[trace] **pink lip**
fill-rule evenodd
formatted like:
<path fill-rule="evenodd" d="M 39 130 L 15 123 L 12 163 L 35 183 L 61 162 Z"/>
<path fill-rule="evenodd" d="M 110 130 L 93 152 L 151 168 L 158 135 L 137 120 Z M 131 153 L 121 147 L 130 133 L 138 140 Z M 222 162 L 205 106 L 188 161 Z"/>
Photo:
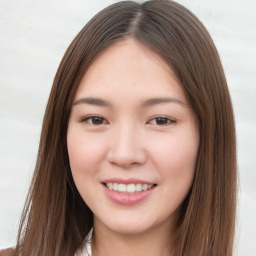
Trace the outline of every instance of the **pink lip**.
<path fill-rule="evenodd" d="M 128 179 L 114 178 L 112 179 L 107 179 L 102 181 L 102 183 L 112 183 L 127 184 L 125 185 L 130 184 L 146 184 L 150 185 L 151 184 L 155 184 L 150 182 L 149 182 L 138 179 L 134 179 L 132 178 Z"/>
<path fill-rule="evenodd" d="M 106 187 L 104 183 L 110 183 L 129 184 L 154 184 L 140 180 L 134 179 L 125 180 L 121 179 L 110 179 L 108 180 L 104 180 L 103 185 L 104 191 L 108 198 L 112 201 L 118 204 L 125 205 L 127 206 L 137 204 L 145 199 L 150 196 L 153 192 L 155 188 L 155 186 L 148 190 L 134 193 L 125 193 L 114 191 Z"/>

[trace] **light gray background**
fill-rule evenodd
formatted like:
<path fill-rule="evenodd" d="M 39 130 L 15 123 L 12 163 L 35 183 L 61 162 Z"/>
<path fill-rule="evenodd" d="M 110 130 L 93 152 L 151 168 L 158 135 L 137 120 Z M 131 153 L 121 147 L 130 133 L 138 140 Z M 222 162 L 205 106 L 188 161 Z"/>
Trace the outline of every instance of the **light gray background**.
<path fill-rule="evenodd" d="M 104 0 L 100 1 L 78 0 L 0 0 L 0 248 L 11 246 L 15 243 L 18 222 L 35 163 L 42 121 L 45 107 L 54 76 L 60 61 L 69 43 L 84 25 L 94 14 L 107 5 L 117 1 Z M 240 180 L 236 248 L 236 255 L 243 256 L 254 256 L 256 251 L 256 190 L 255 186 L 256 172 L 256 156 L 255 152 L 256 140 L 256 17 L 256 0 L 176 0 L 192 10 L 201 19 L 212 35 L 220 54 L 226 74 L 235 110 L 237 130 L 239 170 Z"/>

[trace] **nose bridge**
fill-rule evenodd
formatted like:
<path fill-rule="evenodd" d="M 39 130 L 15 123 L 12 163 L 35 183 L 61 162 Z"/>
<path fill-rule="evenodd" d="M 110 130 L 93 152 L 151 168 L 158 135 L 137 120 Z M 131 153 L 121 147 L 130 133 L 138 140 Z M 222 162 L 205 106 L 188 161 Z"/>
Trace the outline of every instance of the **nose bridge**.
<path fill-rule="evenodd" d="M 109 159 L 111 162 L 119 165 L 128 166 L 135 163 L 140 164 L 144 162 L 146 157 L 143 145 L 141 136 L 141 132 L 137 125 L 133 123 L 121 122 L 115 128 L 113 134 L 112 141 L 109 154 Z"/>

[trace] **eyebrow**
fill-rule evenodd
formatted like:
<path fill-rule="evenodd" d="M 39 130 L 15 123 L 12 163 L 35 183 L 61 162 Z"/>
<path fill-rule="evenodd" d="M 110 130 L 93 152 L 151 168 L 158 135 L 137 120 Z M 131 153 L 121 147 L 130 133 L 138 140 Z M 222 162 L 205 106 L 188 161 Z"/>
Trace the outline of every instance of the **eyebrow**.
<path fill-rule="evenodd" d="M 88 97 L 86 98 L 81 98 L 75 101 L 73 104 L 74 105 L 87 104 L 92 105 L 103 106 L 108 107 L 112 105 L 108 102 L 104 100 L 98 98 Z"/>
<path fill-rule="evenodd" d="M 161 98 L 157 97 L 159 98 L 152 98 L 147 100 L 142 103 L 142 107 L 150 107 L 156 105 L 167 103 L 175 103 L 179 104 L 183 106 L 187 106 L 187 104 L 180 100 L 176 98 L 170 97 L 165 97 Z M 74 105 L 86 104 L 100 106 L 106 107 L 110 107 L 113 106 L 109 102 L 99 98 L 89 97 L 85 97 L 87 98 L 81 98 L 75 101 L 73 104 Z"/>
<path fill-rule="evenodd" d="M 162 98 L 155 98 L 149 99 L 143 102 L 142 106 L 144 107 L 148 107 L 160 104 L 167 103 L 175 103 L 179 104 L 183 106 L 186 106 L 187 104 L 180 100 L 176 98 L 170 97 L 164 97 Z"/>

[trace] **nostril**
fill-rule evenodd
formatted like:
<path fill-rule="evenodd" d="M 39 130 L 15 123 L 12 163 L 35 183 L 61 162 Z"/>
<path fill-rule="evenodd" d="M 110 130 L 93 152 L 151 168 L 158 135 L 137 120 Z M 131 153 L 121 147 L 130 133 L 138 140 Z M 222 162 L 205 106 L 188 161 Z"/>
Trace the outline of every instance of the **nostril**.
<path fill-rule="evenodd" d="M 109 154 L 107 158 L 110 163 L 114 165 L 121 166 L 124 168 L 128 168 L 131 166 L 132 166 L 145 163 L 146 159 L 144 152 L 140 152 L 135 150 L 121 150 L 119 151 L 113 151 L 109 152 Z"/>

